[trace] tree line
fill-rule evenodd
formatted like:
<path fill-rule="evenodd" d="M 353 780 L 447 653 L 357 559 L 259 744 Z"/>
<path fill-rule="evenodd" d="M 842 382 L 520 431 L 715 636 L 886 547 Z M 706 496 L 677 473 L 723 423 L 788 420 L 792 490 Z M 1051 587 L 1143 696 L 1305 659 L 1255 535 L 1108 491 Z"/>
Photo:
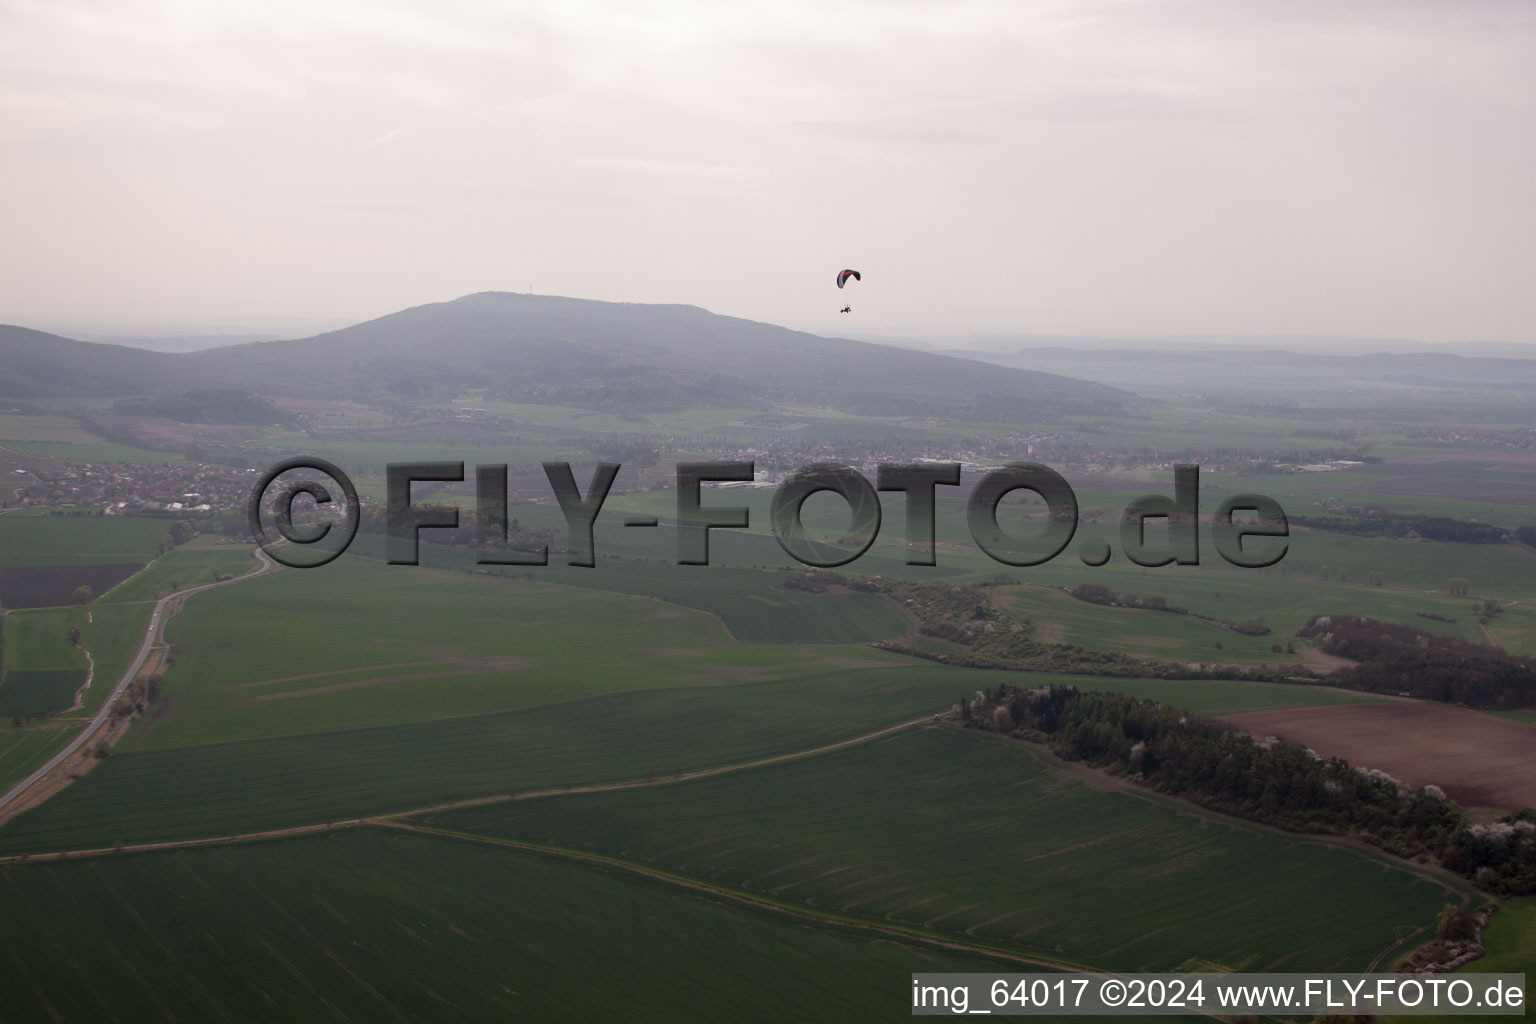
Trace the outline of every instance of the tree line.
<path fill-rule="evenodd" d="M 1085 583 L 1077 586 L 1069 592 L 1072 597 L 1085 602 L 1105 606 L 1168 612 L 1187 616 L 1229 629 L 1242 635 L 1259 636 L 1269 635 L 1272 631 L 1258 615 L 1241 622 L 1195 613 L 1182 606 L 1170 605 L 1162 595 L 1140 596 L 1128 593 L 1118 593 L 1109 587 L 1097 584 Z"/>
<path fill-rule="evenodd" d="M 1499 649 L 1362 616 L 1320 615 L 1312 617 L 1297 635 L 1316 638 L 1322 651 L 1360 663 L 1334 671 L 1329 682 L 1346 688 L 1391 693 L 1485 709 L 1512 709 L 1536 706 L 1536 660 L 1512 655 Z"/>
<path fill-rule="evenodd" d="M 1411 536 L 1431 541 L 1478 544 L 1504 543 L 1512 533 L 1509 529 L 1491 524 L 1440 516 L 1405 516 L 1380 512 L 1355 518 L 1290 516 L 1291 525 L 1357 536 L 1405 538 Z"/>
<path fill-rule="evenodd" d="M 1180 709 L 1122 694 L 1051 685 L 1030 690 L 1001 683 L 995 691 L 980 691 L 956 705 L 962 724 L 1051 745 L 1059 756 L 1130 776 L 1156 789 L 1215 810 L 1297 832 L 1351 835 L 1403 858 L 1431 857 L 1487 890 L 1505 896 L 1536 894 L 1536 810 L 1526 809 L 1491 825 L 1470 825 L 1460 807 L 1435 786 L 1408 787 L 1382 772 L 1355 768 L 1342 758 L 1323 758 L 1305 747 L 1272 737 L 1257 739 L 1228 725 Z"/>

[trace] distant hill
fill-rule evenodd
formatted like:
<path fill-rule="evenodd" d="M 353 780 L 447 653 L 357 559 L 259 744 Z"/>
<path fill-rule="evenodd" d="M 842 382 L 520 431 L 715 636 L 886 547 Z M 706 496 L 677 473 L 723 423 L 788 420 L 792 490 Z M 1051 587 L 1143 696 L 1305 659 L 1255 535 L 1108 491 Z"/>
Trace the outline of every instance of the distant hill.
<path fill-rule="evenodd" d="M 44 332 L 11 325 L 0 325 L 0 398 L 115 396 L 162 389 L 181 372 L 173 356 L 117 345 L 77 341 Z"/>
<path fill-rule="evenodd" d="M 1120 412 L 1133 396 L 1127 391 L 1023 369 L 1006 370 L 974 360 L 812 335 L 757 322 L 717 315 L 694 306 L 629 304 L 507 293 L 479 293 L 448 302 L 420 306 L 312 338 L 229 347 L 182 356 L 201 378 L 268 394 L 369 399 L 390 395 L 412 400 L 439 400 L 482 387 L 490 398 L 638 412 L 696 407 L 765 408 L 777 402 L 823 406 L 866 415 L 941 415 L 1000 421 L 1036 421 L 1055 412 Z"/>
<path fill-rule="evenodd" d="M 1128 391 L 1027 369 L 1006 369 L 971 359 L 813 335 L 717 314 L 692 306 L 631 304 L 506 293 L 479 293 L 451 301 L 420 306 L 311 338 L 250 343 L 187 353 L 162 353 L 71 340 L 21 328 L 0 328 L 0 396 L 144 395 L 165 397 L 208 388 L 232 388 L 259 395 L 417 402 L 440 401 L 480 388 L 490 398 L 638 413 L 693 408 L 765 409 L 777 404 L 802 404 L 866 415 L 929 415 L 999 422 L 1035 422 L 1062 413 L 1119 413 L 1135 396 Z"/>

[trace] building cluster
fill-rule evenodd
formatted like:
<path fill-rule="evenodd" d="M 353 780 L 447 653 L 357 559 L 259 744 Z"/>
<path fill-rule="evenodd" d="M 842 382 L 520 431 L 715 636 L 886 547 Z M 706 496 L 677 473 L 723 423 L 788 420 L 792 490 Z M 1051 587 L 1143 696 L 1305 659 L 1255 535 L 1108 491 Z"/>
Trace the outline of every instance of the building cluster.
<path fill-rule="evenodd" d="M 752 444 L 717 443 L 706 450 L 723 459 L 755 462 L 759 485 L 775 483 L 788 474 L 818 461 L 845 464 L 873 478 L 878 464 L 959 463 L 966 472 L 986 472 L 1011 462 L 1030 461 L 1042 463 L 1062 473 L 1148 473 L 1169 471 L 1177 464 L 1199 464 L 1207 472 L 1250 475 L 1334 471 L 1360 465 L 1358 461 L 1333 458 L 1328 450 L 1277 453 L 1241 452 L 1225 449 L 1172 451 L 1095 445 L 1079 437 L 1069 438 L 1062 434 L 1034 434 L 915 442 L 908 439 L 891 442 L 796 443 L 791 437 Z"/>
<path fill-rule="evenodd" d="M 1416 425 L 1403 428 L 1405 436 L 1421 442 L 1508 448 L 1513 449 L 1528 449 L 1536 447 L 1536 428 L 1528 427 L 1515 428 L 1485 427 L 1470 425 L 1439 425 L 1421 426 Z"/>
<path fill-rule="evenodd" d="M 243 508 L 256 481 L 257 470 L 189 462 L 161 464 L 74 464 L 48 471 L 12 471 L 26 480 L 9 504 L 16 506 L 68 506 L 96 508 L 107 514 L 131 514 L 149 512 L 209 512 Z"/>

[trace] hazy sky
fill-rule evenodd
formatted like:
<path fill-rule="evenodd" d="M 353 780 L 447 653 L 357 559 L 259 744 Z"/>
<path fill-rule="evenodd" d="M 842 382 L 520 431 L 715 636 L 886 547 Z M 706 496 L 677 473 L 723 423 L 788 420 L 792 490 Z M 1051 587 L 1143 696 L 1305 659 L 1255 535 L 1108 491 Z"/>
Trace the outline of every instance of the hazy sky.
<path fill-rule="evenodd" d="M 1297 333 L 1536 341 L 1536 3 L 1471 0 L 905 3 L 515 2 L 0 0 L 0 321 L 45 326 L 261 325 L 265 318 L 362 319 L 479 290 L 525 290 L 611 300 L 675 302 L 816 331 L 938 330 L 1091 333 Z M 866 276 L 840 294 L 832 279 L 846 265 Z"/>

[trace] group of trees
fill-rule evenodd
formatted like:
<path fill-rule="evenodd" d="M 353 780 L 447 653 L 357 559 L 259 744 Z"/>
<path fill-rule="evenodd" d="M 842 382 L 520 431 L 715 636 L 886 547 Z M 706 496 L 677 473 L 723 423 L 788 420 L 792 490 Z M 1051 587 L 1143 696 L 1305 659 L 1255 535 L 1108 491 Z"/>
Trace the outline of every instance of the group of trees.
<path fill-rule="evenodd" d="M 1484 544 L 1503 543 L 1511 536 L 1511 530 L 1491 524 L 1443 517 L 1393 515 L 1377 507 L 1355 517 L 1297 516 L 1289 517 L 1292 525 L 1357 536 L 1413 538 L 1442 542 Z M 1518 530 L 1513 532 L 1518 539 L 1521 534 Z"/>
<path fill-rule="evenodd" d="M 889 648 L 954 664 L 1002 668 L 1037 658 L 1052 648 L 1035 640 L 1032 623 L 1027 617 L 1008 615 L 992 604 L 989 583 L 913 582 L 880 577 L 866 578 L 825 571 L 790 574 L 784 584 L 787 588 L 819 593 L 835 586 L 857 591 L 880 593 L 895 601 L 918 619 L 920 634 L 957 645 L 954 655 L 941 655 L 895 642 Z"/>
<path fill-rule="evenodd" d="M 1161 595 L 1140 596 L 1128 593 L 1118 593 L 1105 585 L 1082 583 L 1069 592 L 1072 597 L 1087 603 L 1106 606 L 1170 612 L 1175 614 L 1186 615 L 1221 626 L 1243 635 L 1260 636 L 1271 634 L 1271 630 L 1258 615 L 1240 622 L 1190 612 L 1187 608 L 1171 605 Z M 1218 650 L 1223 646 L 1217 643 Z"/>
<path fill-rule="evenodd" d="M 960 718 L 968 725 L 1050 744 L 1060 756 L 1136 777 L 1152 787 L 1214 809 L 1295 831 L 1356 835 L 1404 858 L 1427 855 L 1472 878 L 1478 885 L 1507 895 L 1536 892 L 1536 814 L 1527 810 L 1493 826 L 1469 826 L 1459 806 L 1436 787 L 1407 787 L 1381 772 L 1358 770 L 1339 758 L 1323 758 L 1304 747 L 1274 738 L 1258 740 L 1229 726 L 1182 710 L 1116 693 L 1079 691 L 1076 687 L 1051 685 L 1031 690 L 1000 684 L 995 692 L 982 691 L 959 705 Z"/>
<path fill-rule="evenodd" d="M 1400 694 L 1481 708 L 1510 709 L 1536 706 L 1536 660 L 1510 655 L 1498 649 L 1361 616 L 1321 615 L 1311 618 L 1297 635 L 1317 638 L 1322 651 L 1360 663 L 1334 672 L 1331 682 L 1347 688 Z"/>
<path fill-rule="evenodd" d="M 128 685 L 113 712 L 119 719 L 142 713 L 147 707 L 157 699 L 164 673 L 157 673 L 145 679 L 136 679 Z"/>
<path fill-rule="evenodd" d="M 1103 585 L 1084 583 L 1077 586 L 1070 592 L 1071 596 L 1084 602 L 1101 605 L 1171 612 L 1177 614 L 1188 614 L 1188 609 L 1170 605 L 1164 597 L 1157 595 L 1142 597 L 1127 593 L 1119 593 Z"/>
<path fill-rule="evenodd" d="M 1536 811 L 1528 808 L 1492 824 L 1470 826 L 1457 833 L 1442 852 L 1441 858 L 1447 867 L 1469 877 L 1481 888 L 1507 895 L 1536 893 Z"/>
<path fill-rule="evenodd" d="M 163 536 L 158 544 L 158 553 L 162 555 L 192 539 L 199 532 L 193 522 L 187 518 L 178 518 L 173 520 L 167 533 Z"/>
<path fill-rule="evenodd" d="M 1351 577 L 1351 573 L 1349 569 L 1342 567 L 1332 567 L 1325 564 L 1320 567 L 1321 578 L 1326 581 L 1335 578 L 1341 583 L 1348 583 Z M 1384 586 L 1385 576 L 1381 570 L 1368 570 L 1365 576 L 1365 585 L 1379 587 Z"/>

